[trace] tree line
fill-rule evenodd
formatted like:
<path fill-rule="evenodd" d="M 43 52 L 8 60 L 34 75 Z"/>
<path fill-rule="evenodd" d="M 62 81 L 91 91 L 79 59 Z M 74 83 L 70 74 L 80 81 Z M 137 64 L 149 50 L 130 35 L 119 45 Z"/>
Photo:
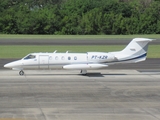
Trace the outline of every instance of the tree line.
<path fill-rule="evenodd" d="M 102 34 L 112 35 L 121 34 L 160 34 L 160 0 L 0 0 L 0 33 L 3 34 L 56 34 L 73 35 Z"/>

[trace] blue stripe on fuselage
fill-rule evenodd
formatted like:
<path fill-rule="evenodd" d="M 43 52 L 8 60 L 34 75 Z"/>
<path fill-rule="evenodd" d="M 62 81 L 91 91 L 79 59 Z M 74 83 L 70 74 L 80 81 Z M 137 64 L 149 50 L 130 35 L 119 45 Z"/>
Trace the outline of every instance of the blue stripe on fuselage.
<path fill-rule="evenodd" d="M 105 63 L 115 63 L 128 61 L 138 59 L 142 58 L 147 56 L 147 53 L 144 54 L 137 57 L 128 59 L 116 61 L 108 62 Z"/>
<path fill-rule="evenodd" d="M 142 55 L 137 57 L 124 60 L 117 61 L 120 62 L 127 61 L 137 59 L 142 58 L 147 56 L 147 53 L 146 53 Z"/>

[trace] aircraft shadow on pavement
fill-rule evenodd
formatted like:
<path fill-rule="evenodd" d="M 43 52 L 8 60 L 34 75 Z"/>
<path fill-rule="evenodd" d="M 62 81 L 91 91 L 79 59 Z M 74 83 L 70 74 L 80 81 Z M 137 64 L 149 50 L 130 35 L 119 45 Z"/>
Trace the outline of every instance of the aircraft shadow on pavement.
<path fill-rule="evenodd" d="M 93 77 L 99 77 L 110 76 L 123 75 L 128 75 L 126 74 L 107 74 L 95 73 L 86 73 L 88 74 L 82 76 L 84 76 Z M 81 76 L 83 75 L 82 74 L 78 74 L 81 75 Z"/>
<path fill-rule="evenodd" d="M 57 76 L 61 75 L 59 76 L 68 75 L 76 75 L 74 74 L 24 74 L 27 76 L 54 76 L 59 75 Z"/>
<path fill-rule="evenodd" d="M 79 74 L 79 76 L 94 77 L 105 77 L 100 73 L 88 73 L 84 75 L 83 74 Z"/>
<path fill-rule="evenodd" d="M 25 74 L 25 76 L 58 76 L 56 75 L 60 76 L 58 75 L 63 76 L 67 76 L 65 75 L 70 76 L 75 76 L 75 75 L 79 76 L 83 76 L 86 77 L 84 76 L 89 77 L 101 77 L 110 76 L 123 75 L 128 75 L 126 74 L 120 74 L 122 73 L 118 74 L 113 74 L 115 73 L 111 74 L 107 74 L 95 73 L 88 73 L 84 75 L 82 74 Z"/>

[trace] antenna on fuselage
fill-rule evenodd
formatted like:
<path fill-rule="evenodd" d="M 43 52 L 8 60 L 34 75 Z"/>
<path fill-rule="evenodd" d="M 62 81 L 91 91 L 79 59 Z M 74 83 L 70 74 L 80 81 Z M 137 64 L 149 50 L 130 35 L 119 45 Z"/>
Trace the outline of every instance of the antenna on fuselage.
<path fill-rule="evenodd" d="M 58 51 L 56 50 L 52 53 L 56 53 Z"/>
<path fill-rule="evenodd" d="M 72 52 L 69 50 L 67 51 L 65 52 L 67 53 Z"/>

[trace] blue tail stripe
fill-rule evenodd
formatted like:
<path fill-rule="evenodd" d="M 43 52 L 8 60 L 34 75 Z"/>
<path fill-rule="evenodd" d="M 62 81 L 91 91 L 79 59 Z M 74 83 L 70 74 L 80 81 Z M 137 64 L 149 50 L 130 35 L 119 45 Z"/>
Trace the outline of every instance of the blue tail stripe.
<path fill-rule="evenodd" d="M 142 55 L 134 58 L 123 60 L 117 61 L 120 62 L 127 61 L 137 59 L 142 58 L 147 56 L 147 53 L 146 53 Z"/>

